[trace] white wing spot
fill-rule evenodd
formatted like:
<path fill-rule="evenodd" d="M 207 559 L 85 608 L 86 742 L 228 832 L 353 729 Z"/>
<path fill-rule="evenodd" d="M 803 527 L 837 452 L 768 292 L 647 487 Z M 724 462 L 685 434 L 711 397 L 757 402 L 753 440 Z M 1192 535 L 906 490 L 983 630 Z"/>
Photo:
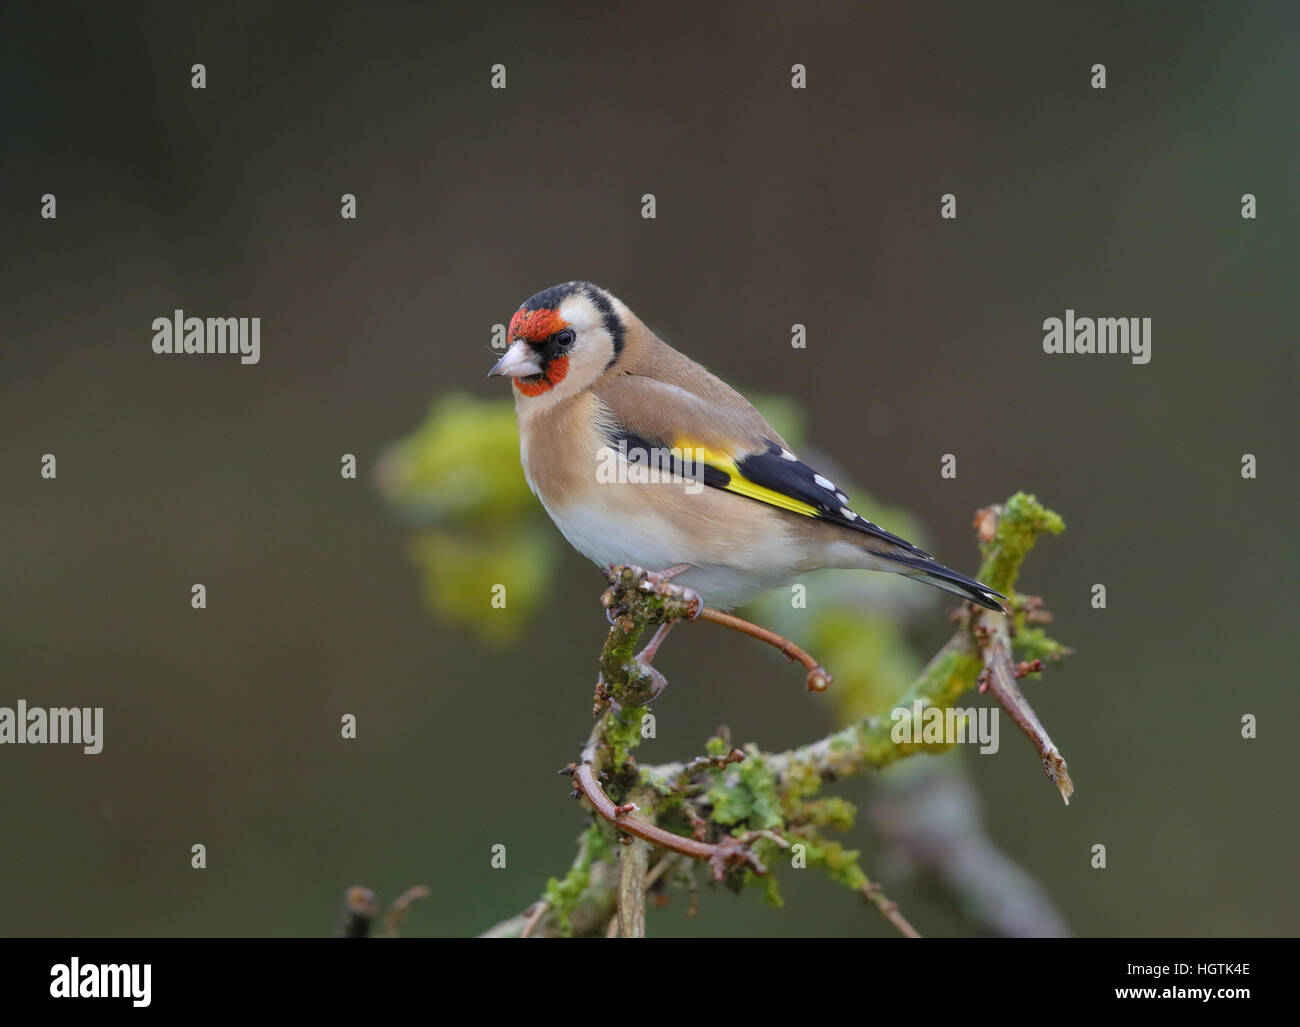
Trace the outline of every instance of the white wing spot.
<path fill-rule="evenodd" d="M 858 519 L 858 515 L 851 510 L 847 506 L 843 506 L 840 511 L 841 515 L 850 520 Z"/>
<path fill-rule="evenodd" d="M 837 492 L 837 488 L 834 483 L 819 474 L 814 474 L 814 482 L 820 487 L 831 492 Z"/>
<path fill-rule="evenodd" d="M 788 450 L 783 448 L 781 451 L 782 458 L 793 461 L 798 460 L 795 454 Z"/>
<path fill-rule="evenodd" d="M 848 497 L 844 494 L 836 491 L 836 497 L 842 504 L 846 504 Z"/>

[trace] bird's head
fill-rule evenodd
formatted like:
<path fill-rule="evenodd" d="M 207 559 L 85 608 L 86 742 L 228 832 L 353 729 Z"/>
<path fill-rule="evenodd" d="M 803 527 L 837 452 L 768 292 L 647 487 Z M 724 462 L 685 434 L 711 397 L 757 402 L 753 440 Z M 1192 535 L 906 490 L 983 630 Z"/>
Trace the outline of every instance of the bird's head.
<path fill-rule="evenodd" d="M 531 297 L 515 312 L 508 329 L 509 348 L 488 374 L 512 376 L 517 393 L 525 397 L 570 395 L 587 387 L 617 361 L 624 344 L 627 310 L 613 295 L 588 282 L 570 282 L 544 290 Z"/>

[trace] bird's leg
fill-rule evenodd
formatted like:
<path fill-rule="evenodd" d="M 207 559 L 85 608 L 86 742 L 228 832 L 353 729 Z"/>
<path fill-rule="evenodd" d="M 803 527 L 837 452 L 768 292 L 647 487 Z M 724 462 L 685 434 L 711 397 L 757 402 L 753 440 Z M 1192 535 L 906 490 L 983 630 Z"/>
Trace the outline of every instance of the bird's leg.
<path fill-rule="evenodd" d="M 688 587 L 670 585 L 672 579 L 696 566 L 690 563 L 680 563 L 660 571 L 644 571 L 647 586 L 641 586 L 649 590 L 657 591 L 661 595 L 678 599 L 686 602 L 694 609 L 689 618 L 694 620 L 704 607 L 703 600 L 695 590 Z M 661 630 L 646 649 L 652 657 L 663 637 L 668 632 Z"/>
<path fill-rule="evenodd" d="M 661 644 L 675 622 L 667 621 L 659 626 L 649 643 L 634 658 L 639 669 L 641 682 L 649 687 L 649 693 L 646 698 L 622 704 L 628 706 L 643 706 L 657 700 L 667 687 L 667 679 L 657 669 L 652 666 L 652 662 Z M 620 709 L 621 704 L 613 704 Z"/>
<path fill-rule="evenodd" d="M 621 702 L 604 695 L 598 695 L 597 710 L 605 699 L 616 713 L 625 707 L 643 706 L 657 699 L 667 686 L 666 678 L 651 664 L 675 621 L 683 617 L 694 620 L 704 608 L 702 598 L 692 589 L 670 584 L 670 579 L 692 568 L 693 564 L 681 563 L 656 572 L 633 566 L 611 566 L 610 573 L 611 589 L 602 598 L 607 618 L 617 626 L 630 605 L 638 600 L 631 598 L 623 599 L 617 594 L 620 588 L 660 596 L 665 603 L 658 611 L 661 621 L 648 644 L 632 658 L 636 667 L 624 663 L 627 688 Z"/>
<path fill-rule="evenodd" d="M 665 583 L 684 572 L 692 568 L 695 565 L 688 563 L 680 563 L 660 571 L 655 571 L 647 572 L 646 577 L 650 580 L 656 583 Z"/>
<path fill-rule="evenodd" d="M 636 657 L 638 662 L 647 666 L 652 662 L 659 648 L 673 626 L 674 621 L 667 621 L 660 625 L 651 640 Z"/>

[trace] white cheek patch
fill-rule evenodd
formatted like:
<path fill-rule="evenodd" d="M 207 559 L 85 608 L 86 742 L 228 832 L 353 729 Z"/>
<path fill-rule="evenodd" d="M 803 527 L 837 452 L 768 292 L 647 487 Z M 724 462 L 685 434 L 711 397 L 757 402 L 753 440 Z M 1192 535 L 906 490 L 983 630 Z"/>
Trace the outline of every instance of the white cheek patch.
<path fill-rule="evenodd" d="M 578 295 L 574 295 L 567 298 L 563 301 L 557 311 L 558 316 L 569 325 L 577 334 L 581 335 L 594 327 L 591 317 L 589 301 Z"/>

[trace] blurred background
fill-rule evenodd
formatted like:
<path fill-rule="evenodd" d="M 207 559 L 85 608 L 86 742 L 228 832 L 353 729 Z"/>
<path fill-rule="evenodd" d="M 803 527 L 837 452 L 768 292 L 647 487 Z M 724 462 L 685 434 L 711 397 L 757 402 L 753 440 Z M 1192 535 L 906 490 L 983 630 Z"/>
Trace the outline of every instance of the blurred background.
<path fill-rule="evenodd" d="M 1285 734 L 1300 708 L 1283 653 L 1294 609 L 1297 150 L 1294 4 L 727 4 L 231 4 L 194 10 L 7 4 L 0 16 L 0 704 L 104 706 L 105 752 L 93 758 L 70 746 L 0 746 L 0 932 L 11 935 L 323 935 L 335 929 L 344 888 L 363 882 L 385 903 L 417 882 L 436 890 L 406 918 L 407 935 L 471 935 L 524 908 L 569 865 L 584 818 L 556 774 L 585 740 L 603 620 L 600 574 L 539 518 L 498 415 L 509 387 L 489 380 L 491 329 L 536 290 L 576 277 L 608 286 L 668 340 L 742 389 L 783 404 L 809 451 L 854 483 L 946 564 L 974 570 L 972 511 L 1023 488 L 1063 515 L 1069 528 L 1029 557 L 1020 588 L 1044 595 L 1075 658 L 1025 689 L 1070 765 L 1078 792 L 1067 809 L 1005 717 L 1000 754 L 943 756 L 971 789 L 951 816 L 978 811 L 991 843 L 1038 882 L 1065 929 L 1084 935 L 1295 934 L 1300 928 L 1293 748 Z M 771 750 L 822 736 L 845 712 L 763 646 L 701 626 L 677 631 L 657 661 L 670 680 L 643 762 L 691 757 L 718 726 Z M 650 934 L 890 935 L 890 927 L 822 875 L 784 874 L 785 909 L 706 888 L 693 921 L 681 901 L 650 913 Z M 483 414 L 492 487 L 524 498 L 509 510 L 511 560 L 444 533 L 466 482 L 436 467 L 412 494 L 407 440 L 451 408 L 453 438 Z M 924 934 L 980 934 L 994 929 L 887 848 L 866 814 L 844 838 Z M 179 307 L 196 316 L 261 316 L 262 361 L 153 355 L 151 321 Z M 1071 307 L 1083 315 L 1152 317 L 1153 359 L 1043 355 L 1041 322 Z M 940 592 L 879 582 L 917 665 L 951 633 Z M 442 588 L 476 588 L 474 568 L 521 589 L 497 622 L 457 620 Z M 867 806 L 880 774 L 834 789 Z M 940 195 L 956 194 L 958 220 L 939 219 Z M 340 478 L 341 454 L 357 454 L 358 479 Z M 208 586 L 207 610 L 190 609 L 192 583 Z M 58 479 L 40 478 L 41 454 L 57 455 Z M 1239 216 L 1244 192 L 1258 196 L 1258 220 Z M 57 195 L 57 221 L 39 217 L 43 193 Z M 808 89 L 791 89 L 791 64 L 807 65 Z M 1241 479 L 1241 454 L 1257 455 L 1258 479 Z M 357 220 L 339 217 L 342 193 L 356 194 Z M 357 740 L 339 739 L 343 714 L 358 717 Z M 208 870 L 190 869 L 194 843 L 207 845 Z M 958 456 L 956 480 L 939 477 L 942 454 Z M 1239 737 L 1245 713 L 1259 718 L 1258 740 Z M 1090 607 L 1092 584 L 1107 585 L 1108 609 Z M 807 349 L 790 348 L 793 323 L 807 325 Z M 190 88 L 192 64 L 206 64 L 207 89 Z M 1107 89 L 1090 88 L 1092 64 L 1106 64 Z M 1092 845 L 1107 845 L 1107 869 L 1090 868 Z M 489 88 L 495 63 L 507 66 L 507 89 Z M 507 845 L 507 869 L 489 866 L 494 844 Z"/>

